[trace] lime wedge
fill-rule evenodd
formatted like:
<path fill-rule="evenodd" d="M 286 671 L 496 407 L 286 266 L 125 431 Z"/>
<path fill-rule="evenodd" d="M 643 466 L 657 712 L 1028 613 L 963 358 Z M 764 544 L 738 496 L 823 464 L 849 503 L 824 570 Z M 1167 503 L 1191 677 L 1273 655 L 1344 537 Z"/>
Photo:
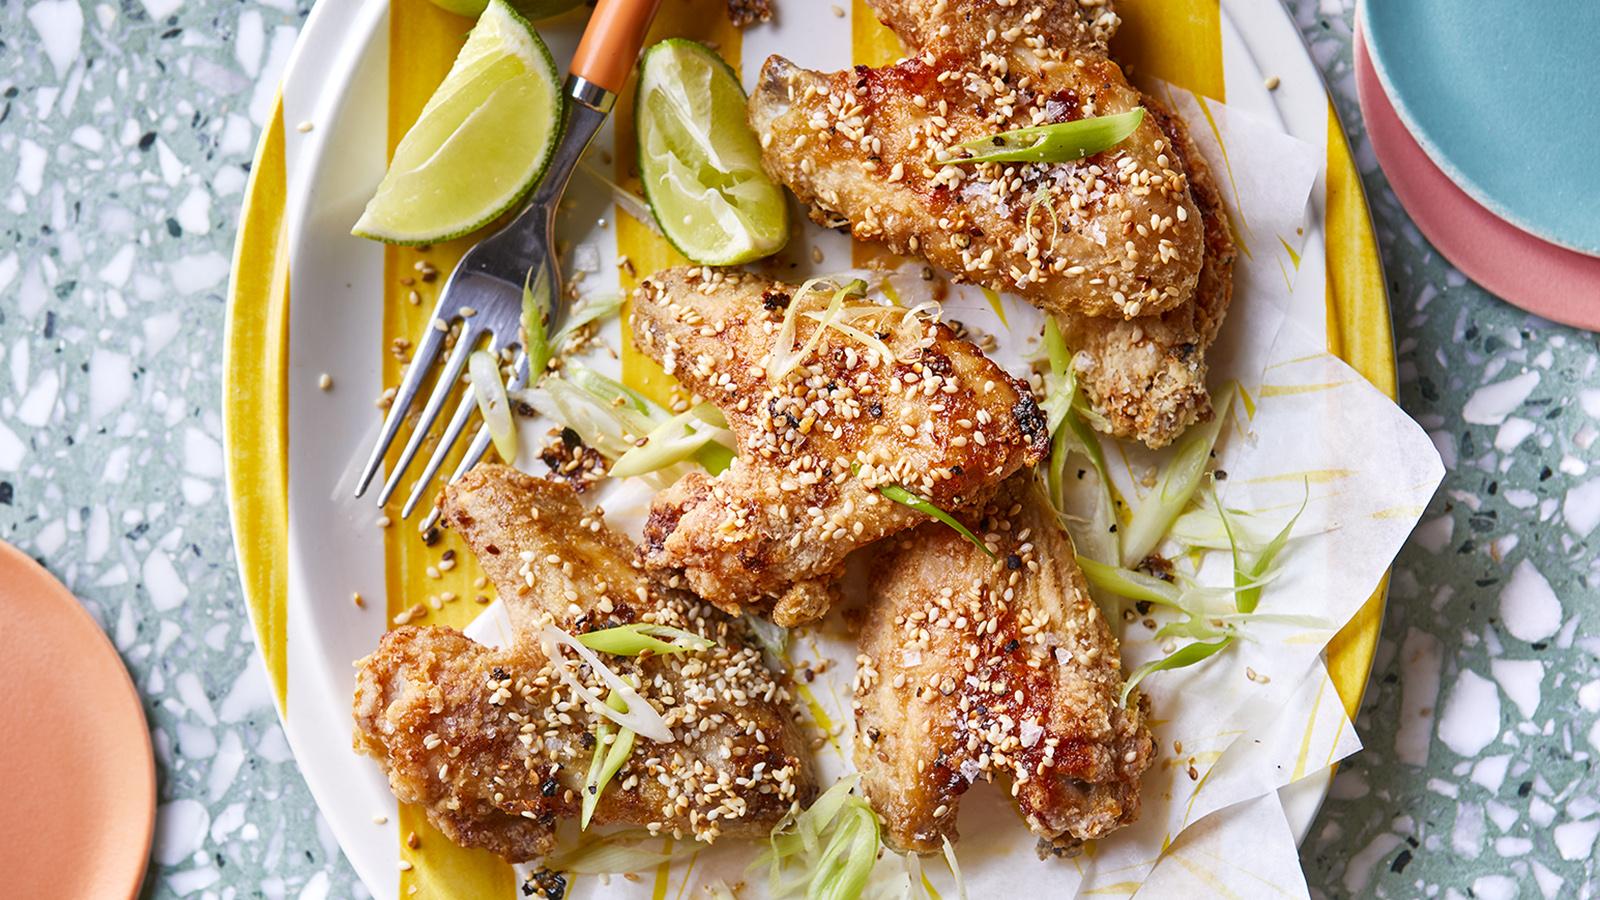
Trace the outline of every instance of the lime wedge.
<path fill-rule="evenodd" d="M 762 172 L 760 145 L 746 121 L 746 98 L 736 75 L 718 55 L 703 45 L 687 39 L 667 39 L 649 49 L 643 57 L 635 110 L 639 163 L 644 194 L 662 231 L 678 251 L 699 265 L 735 265 L 773 254 L 785 244 L 788 235 L 787 206 L 781 189 Z"/>
<path fill-rule="evenodd" d="M 447 74 L 395 151 L 387 173 L 351 233 L 397 245 L 440 242 L 478 229 L 512 207 L 540 178 L 559 137 L 562 95 L 556 69 L 547 48 L 528 22 L 502 0 L 491 0 Z"/>

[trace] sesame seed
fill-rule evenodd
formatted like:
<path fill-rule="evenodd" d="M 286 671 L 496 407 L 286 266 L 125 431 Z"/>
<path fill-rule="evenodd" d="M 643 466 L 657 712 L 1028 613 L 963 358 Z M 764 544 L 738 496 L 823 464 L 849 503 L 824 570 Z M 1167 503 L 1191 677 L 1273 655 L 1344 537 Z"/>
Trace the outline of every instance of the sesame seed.
<path fill-rule="evenodd" d="M 331 389 L 333 385 L 333 381 L 332 376 L 325 372 L 320 374 L 318 381 L 318 386 L 320 390 L 327 391 Z"/>

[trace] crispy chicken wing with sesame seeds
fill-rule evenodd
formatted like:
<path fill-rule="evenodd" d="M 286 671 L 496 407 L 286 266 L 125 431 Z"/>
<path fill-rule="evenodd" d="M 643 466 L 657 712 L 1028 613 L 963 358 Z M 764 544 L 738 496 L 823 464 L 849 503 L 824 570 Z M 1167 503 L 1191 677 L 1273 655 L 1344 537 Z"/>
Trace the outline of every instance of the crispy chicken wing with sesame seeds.
<path fill-rule="evenodd" d="M 749 107 L 750 120 L 764 140 L 764 164 L 813 208 L 813 216 L 826 225 L 850 224 L 857 237 L 884 241 L 897 251 L 919 253 L 968 280 L 1019 294 L 1059 317 L 1069 344 L 1078 352 L 1079 382 L 1113 435 L 1160 447 L 1209 414 L 1205 357 L 1231 300 L 1234 247 L 1216 184 L 1179 118 L 1129 85 L 1105 48 L 1119 21 L 1106 0 L 876 0 L 877 13 L 919 54 L 890 67 L 826 74 L 802 70 L 780 56 L 769 59 Z M 1043 165 L 938 166 L 939 154 L 956 142 L 1024 125 L 1119 112 L 1140 104 L 1149 114 L 1137 132 L 1115 149 L 1075 163 Z"/>
<path fill-rule="evenodd" d="M 819 327 L 806 313 L 821 313 L 831 300 L 831 290 L 798 294 L 795 287 L 736 272 L 685 268 L 660 273 L 641 285 L 632 306 L 635 342 L 689 389 L 722 409 L 737 440 L 738 458 L 721 475 L 689 474 L 654 499 L 640 554 L 647 567 L 681 574 L 689 589 L 726 610 L 771 603 L 773 619 L 787 626 L 820 617 L 833 601 L 831 584 L 850 551 L 923 521 L 925 515 L 891 501 L 878 492 L 879 485 L 897 483 L 946 510 L 982 502 L 1006 476 L 1041 459 L 1048 446 L 1043 418 L 1028 389 L 947 327 L 894 306 L 851 310 L 855 328 L 876 332 L 881 350 L 828 327 L 812 352 L 778 380 L 764 368 L 793 303 L 796 349 Z"/>
<path fill-rule="evenodd" d="M 624 678 L 637 678 L 641 695 L 662 713 L 676 740 L 662 745 L 642 737 L 597 804 L 594 823 L 631 823 L 661 834 L 700 839 L 765 836 L 795 802 L 808 803 L 816 791 L 791 702 L 747 640 L 742 626 L 684 592 L 658 586 L 633 566 L 631 545 L 580 504 L 570 487 L 524 475 L 504 466 L 480 465 L 444 492 L 445 521 L 463 531 L 507 605 L 519 638 L 507 649 L 488 648 L 447 627 L 402 627 L 385 635 L 375 653 L 359 662 L 354 705 L 356 749 L 379 760 L 398 799 L 423 805 L 431 822 L 461 846 L 487 849 L 513 861 L 531 860 L 553 850 L 558 820 L 577 816 L 594 747 L 597 715 L 558 679 L 536 636 L 547 621 L 574 634 L 643 620 L 685 629 L 717 642 L 710 650 L 660 656 L 604 658 Z M 599 677 L 579 662 L 574 670 L 586 686 L 605 692 Z"/>
<path fill-rule="evenodd" d="M 1078 383 L 1092 407 L 1109 423 L 1109 432 L 1117 437 L 1138 440 L 1155 449 L 1171 443 L 1191 424 L 1209 419 L 1212 412 L 1206 382 L 1208 353 L 1231 302 L 1235 248 L 1221 197 L 1208 165 L 1192 141 L 1183 120 L 1148 97 L 1144 105 L 1167 136 L 1182 167 L 1189 173 L 1189 186 L 1203 224 L 1205 245 L 1202 267 L 1192 299 L 1159 315 L 1127 320 L 1067 313 L 1056 317 L 1068 346 L 1075 350 Z"/>
<path fill-rule="evenodd" d="M 1005 780 L 1028 826 L 1041 840 L 1041 851 L 1061 851 L 1129 824 L 1139 816 L 1139 779 L 1152 762 L 1153 746 L 1143 697 L 1124 708 L 1117 701 L 1123 681 L 1118 644 L 1089 593 L 1069 538 L 1027 473 L 1010 478 L 981 514 L 965 518 L 1000 556 L 996 564 L 952 529 L 934 522 L 892 539 L 875 567 L 871 602 L 862 629 L 855 692 L 856 760 L 865 794 L 886 823 L 887 840 L 898 848 L 928 853 L 955 836 L 959 800 L 976 780 Z"/>
<path fill-rule="evenodd" d="M 768 58 L 750 101 L 748 118 L 763 142 L 767 172 L 791 188 L 824 225 L 848 223 L 855 238 L 884 242 L 897 253 L 921 255 L 965 279 L 999 291 L 1013 291 L 1050 312 L 1129 318 L 1166 312 L 1191 298 L 1201 269 L 1204 243 L 1198 212 L 1165 133 L 1149 118 L 1116 147 L 1074 162 L 945 164 L 968 154 L 955 145 L 1013 129 L 1129 111 L 1144 102 L 1097 40 L 1067 41 L 1078 5 L 1057 0 L 1023 0 L 1005 5 L 993 0 L 899 0 L 885 5 L 889 21 L 910 43 L 928 39 L 916 55 L 889 66 L 823 73 L 806 70 L 779 56 Z"/>

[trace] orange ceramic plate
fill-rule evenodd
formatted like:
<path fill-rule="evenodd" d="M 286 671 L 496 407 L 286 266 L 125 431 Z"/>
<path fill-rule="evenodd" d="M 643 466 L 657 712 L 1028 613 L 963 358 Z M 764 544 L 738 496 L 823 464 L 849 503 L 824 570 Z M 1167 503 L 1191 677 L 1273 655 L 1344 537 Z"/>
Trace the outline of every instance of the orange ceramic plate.
<path fill-rule="evenodd" d="M 0 706 L 0 770 L 6 773 L 4 790 L 0 790 L 0 857 L 5 896 L 97 900 L 138 896 L 147 862 L 154 828 L 155 782 L 153 754 L 141 702 L 115 648 L 73 595 L 38 564 L 7 543 L 0 547 L 0 678 L 9 696 Z"/>

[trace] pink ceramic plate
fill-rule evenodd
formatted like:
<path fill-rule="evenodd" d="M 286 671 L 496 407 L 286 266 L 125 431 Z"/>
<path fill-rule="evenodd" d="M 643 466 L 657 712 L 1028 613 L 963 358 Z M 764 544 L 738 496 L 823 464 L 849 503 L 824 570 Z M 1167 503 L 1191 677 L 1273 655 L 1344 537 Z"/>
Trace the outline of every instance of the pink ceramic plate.
<path fill-rule="evenodd" d="M 112 900 L 137 897 L 147 862 L 154 824 L 155 772 L 148 729 L 139 697 L 114 647 L 73 595 L 36 562 L 6 543 L 0 547 L 0 683 L 6 686 L 6 698 L 0 705 L 0 768 L 5 774 L 0 800 L 0 871 L 5 872 L 0 897 Z"/>
<path fill-rule="evenodd" d="M 1486 289 L 1513 304 L 1545 318 L 1591 330 L 1600 330 L 1600 257 L 1592 257 L 1548 243 L 1500 219 L 1457 187 L 1431 160 L 1402 123 L 1379 80 L 1359 31 L 1355 46 L 1355 63 L 1360 105 L 1374 151 L 1399 200 L 1425 236 L 1446 259 Z"/>

